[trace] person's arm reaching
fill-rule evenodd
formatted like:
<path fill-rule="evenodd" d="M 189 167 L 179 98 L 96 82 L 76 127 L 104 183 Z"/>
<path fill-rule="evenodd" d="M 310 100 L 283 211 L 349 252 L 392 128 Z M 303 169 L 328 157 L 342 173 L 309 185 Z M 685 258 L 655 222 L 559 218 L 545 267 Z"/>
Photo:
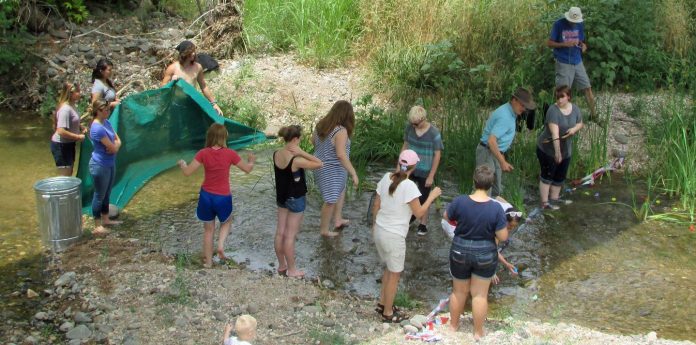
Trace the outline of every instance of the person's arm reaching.
<path fill-rule="evenodd" d="M 208 87 L 206 81 L 205 83 L 204 73 L 201 68 L 201 70 L 198 74 L 197 79 L 198 83 L 203 94 L 210 102 L 219 115 L 223 115 L 223 114 L 214 97 L 212 93 Z"/>
<path fill-rule="evenodd" d="M 419 200 L 417 197 L 409 202 L 409 205 L 412 211 L 413 215 L 417 218 L 421 218 L 428 210 L 430 206 L 435 199 L 441 195 L 441 189 L 438 187 L 434 187 L 431 191 L 428 197 L 425 202 L 421 205 Z"/>
<path fill-rule="evenodd" d="M 500 151 L 498 146 L 497 139 L 494 135 L 490 135 L 487 142 L 488 148 L 495 158 L 499 161 L 502 171 L 508 172 L 513 170 L 513 166 L 507 162 L 504 156 Z"/>
<path fill-rule="evenodd" d="M 189 176 L 198 169 L 201 165 L 196 159 L 193 159 L 190 164 L 187 164 L 184 160 L 180 160 L 177 162 L 182 171 L 182 172 L 185 176 Z"/>

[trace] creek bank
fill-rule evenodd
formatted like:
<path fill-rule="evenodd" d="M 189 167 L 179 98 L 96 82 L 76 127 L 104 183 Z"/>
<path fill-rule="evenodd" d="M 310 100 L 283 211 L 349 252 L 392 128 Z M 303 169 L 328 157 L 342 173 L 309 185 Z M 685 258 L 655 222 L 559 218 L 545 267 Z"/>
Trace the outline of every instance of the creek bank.
<path fill-rule="evenodd" d="M 104 239 L 88 239 L 60 255 L 56 274 L 50 287 L 41 292 L 43 308 L 29 320 L 4 322 L 0 327 L 3 343 L 12 344 L 181 344 L 217 343 L 221 338 L 225 323 L 244 313 L 252 314 L 258 321 L 258 337 L 254 344 L 369 344 L 380 345 L 404 343 L 404 331 L 400 325 L 383 323 L 373 310 L 375 301 L 328 289 L 318 283 L 247 271 L 233 264 L 217 265 L 212 269 L 200 269 L 199 264 L 186 262 L 159 252 L 155 243 L 111 235 Z M 593 344 L 694 344 L 688 341 L 661 340 L 656 333 L 629 336 L 611 335 L 564 323 L 551 324 L 532 321 L 508 320 L 490 320 L 487 324 L 488 335 L 479 344 L 565 344 L 570 343 Z M 474 344 L 471 334 L 471 315 L 466 314 L 457 333 L 449 331 L 446 325 L 436 325 L 435 330 L 442 338 L 441 344 Z M 428 313 L 427 307 L 408 311 L 412 315 Z"/>

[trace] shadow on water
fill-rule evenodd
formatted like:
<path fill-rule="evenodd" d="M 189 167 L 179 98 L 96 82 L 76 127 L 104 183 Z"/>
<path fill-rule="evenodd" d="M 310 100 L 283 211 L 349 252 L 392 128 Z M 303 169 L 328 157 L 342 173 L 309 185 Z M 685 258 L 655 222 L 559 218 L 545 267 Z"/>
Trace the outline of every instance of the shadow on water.
<path fill-rule="evenodd" d="M 504 254 L 521 269 L 518 278 L 500 270 L 501 284 L 492 288 L 491 311 L 498 316 L 511 315 L 553 322 L 571 322 L 617 333 L 644 333 L 656 330 L 661 337 L 696 340 L 693 323 L 696 318 L 696 263 L 693 258 L 696 236 L 688 231 L 668 224 L 636 222 L 631 209 L 618 203 L 631 204 L 632 196 L 622 178 L 615 176 L 592 189 L 580 189 L 567 196 L 575 202 L 556 212 L 549 212 L 529 223 L 516 233 Z M 0 220 L 0 272 L 4 278 L 0 287 L 3 297 L 29 287 L 40 292 L 44 263 L 36 221 L 33 182 L 53 174 L 53 165 L 47 143 L 51 125 L 46 121 L 23 119 L 19 121 L 0 121 L 0 158 L 14 169 L 0 169 L 0 180 L 2 184 Z M 383 268 L 376 254 L 366 216 L 371 191 L 349 192 L 344 213 L 351 223 L 337 239 L 322 239 L 318 233 L 320 198 L 315 189 L 309 195 L 303 228 L 297 238 L 297 263 L 313 279 L 320 278 L 324 285 L 329 279 L 336 287 L 359 295 L 377 297 L 379 290 L 379 280 Z M 138 193 L 121 215 L 124 225 L 114 230 L 118 235 L 152 240 L 168 253 L 200 253 L 203 226 L 194 216 L 203 171 L 186 178 L 175 168 L 155 178 Z M 276 211 L 270 150 L 259 153 L 255 170 L 247 176 L 235 168 L 231 177 L 234 199 L 234 224 L 226 245 L 227 255 L 252 270 L 274 273 L 276 262 L 273 245 L 276 222 Z M 416 236 L 413 230 L 408 236 L 406 269 L 402 276 L 400 291 L 431 304 L 447 295 L 451 287 L 447 258 L 449 242 L 439 228 L 439 211 L 432 210 L 428 236 Z M 2 309 L 26 316 L 33 312 L 37 303 L 22 297 L 13 297 L 4 301 Z M 375 167 L 366 178 L 373 186 L 389 166 Z M 446 185 L 444 200 L 451 200 L 456 189 Z"/>

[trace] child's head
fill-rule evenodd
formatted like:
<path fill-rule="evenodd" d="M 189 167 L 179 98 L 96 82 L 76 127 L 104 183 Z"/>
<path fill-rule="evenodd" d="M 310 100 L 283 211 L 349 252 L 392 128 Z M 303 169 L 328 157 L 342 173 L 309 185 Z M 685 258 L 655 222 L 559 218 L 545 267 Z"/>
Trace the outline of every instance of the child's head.
<path fill-rule="evenodd" d="M 515 207 L 511 207 L 505 210 L 506 219 L 508 223 L 508 228 L 507 226 L 508 231 L 512 231 L 514 229 L 518 226 L 522 216 L 522 212 L 515 208 Z"/>
<path fill-rule="evenodd" d="M 211 147 L 215 146 L 226 147 L 227 138 L 228 136 L 228 132 L 225 126 L 218 123 L 213 123 L 209 128 L 206 135 L 206 142 L 205 147 Z"/>
<path fill-rule="evenodd" d="M 474 177 L 473 175 L 475 189 L 487 191 L 491 188 L 495 180 L 494 170 L 488 165 L 484 164 L 477 167 L 474 172 Z"/>
<path fill-rule="evenodd" d="M 278 136 L 282 137 L 285 142 L 288 143 L 292 141 L 292 140 L 296 138 L 300 138 L 302 134 L 302 127 L 298 125 L 291 125 L 289 126 L 283 127 L 279 130 L 278 135 Z"/>
<path fill-rule="evenodd" d="M 235 323 L 235 330 L 239 339 L 245 341 L 249 341 L 253 340 L 256 336 L 256 332 L 257 322 L 255 318 L 249 315 L 245 314 L 238 317 Z"/>
<path fill-rule="evenodd" d="M 410 110 L 408 116 L 408 121 L 413 125 L 419 124 L 424 121 L 425 121 L 427 113 L 424 107 L 417 105 L 418 106 L 413 106 Z"/>

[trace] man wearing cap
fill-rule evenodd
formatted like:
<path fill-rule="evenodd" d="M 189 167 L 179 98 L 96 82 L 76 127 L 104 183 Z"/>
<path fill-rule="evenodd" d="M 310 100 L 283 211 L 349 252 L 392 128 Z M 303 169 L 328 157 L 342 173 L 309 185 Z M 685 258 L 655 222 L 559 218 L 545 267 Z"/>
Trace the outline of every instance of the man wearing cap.
<path fill-rule="evenodd" d="M 214 109 L 222 116 L 222 112 L 215 99 L 212 93 L 206 84 L 203 71 L 203 67 L 196 60 L 196 45 L 192 42 L 187 40 L 180 43 L 176 48 L 179 53 L 178 60 L 168 66 L 165 71 L 161 85 L 163 86 L 172 80 L 182 79 L 191 85 L 195 85 L 195 81 L 197 81 L 201 91 L 205 97 L 209 100 Z"/>
<path fill-rule="evenodd" d="M 555 21 L 551 30 L 550 37 L 547 42 L 547 46 L 553 49 L 553 53 L 555 60 L 555 87 L 566 85 L 570 87 L 574 86 L 578 89 L 584 92 L 591 114 L 591 119 L 595 119 L 595 104 L 589 78 L 585 69 L 582 59 L 582 55 L 587 49 L 584 30 L 583 16 L 580 7 L 571 7 L 564 17 Z"/>
<path fill-rule="evenodd" d="M 516 129 L 516 118 L 526 110 L 534 110 L 536 105 L 530 92 L 523 88 L 518 88 L 512 95 L 510 101 L 502 105 L 492 112 L 484 127 L 482 136 L 476 150 L 476 166 L 486 164 L 495 170 L 495 180 L 489 194 L 494 198 L 500 195 L 502 191 L 502 172 L 508 172 L 513 170 L 513 166 L 506 161 L 505 153 L 509 150 L 514 138 Z"/>

